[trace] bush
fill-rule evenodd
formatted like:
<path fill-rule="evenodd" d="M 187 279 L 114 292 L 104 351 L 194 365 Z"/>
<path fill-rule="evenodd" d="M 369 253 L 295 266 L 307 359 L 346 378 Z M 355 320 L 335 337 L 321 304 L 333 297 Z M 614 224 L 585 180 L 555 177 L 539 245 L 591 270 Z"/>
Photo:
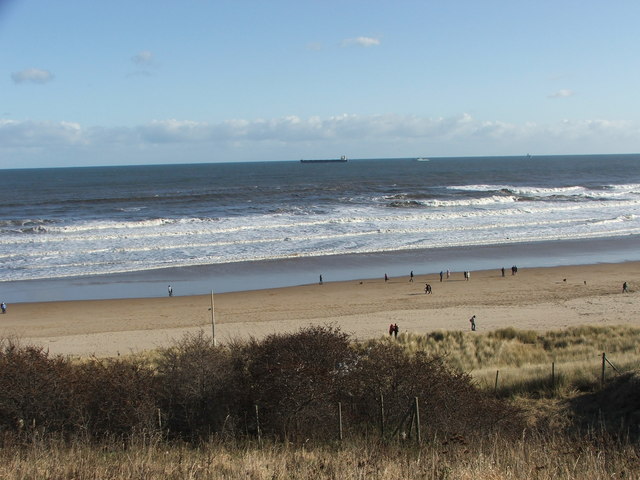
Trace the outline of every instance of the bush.
<path fill-rule="evenodd" d="M 469 375 L 454 371 L 447 367 L 441 358 L 428 356 L 420 351 L 411 356 L 406 354 L 402 347 L 394 344 L 381 342 L 361 351 L 357 370 L 351 377 L 350 401 L 356 408 L 351 420 L 362 426 L 380 424 L 381 398 L 384 403 L 384 423 L 390 426 L 391 431 L 401 424 L 408 410 L 418 398 L 423 428 L 428 435 L 465 435 L 480 430 L 487 433 L 499 429 L 506 431 L 519 431 L 522 424 L 518 410 L 478 390 L 472 383 Z"/>
<path fill-rule="evenodd" d="M 160 350 L 157 365 L 158 386 L 157 391 L 157 403 L 162 412 L 163 428 L 172 434 L 190 438 L 200 437 L 222 432 L 226 426 L 231 427 L 232 423 L 226 424 L 229 417 L 237 418 L 237 396 L 234 392 L 238 387 L 232 362 L 232 358 L 227 348 L 213 346 L 211 341 L 201 330 L 198 334 L 186 336 L 173 347 Z"/>
<path fill-rule="evenodd" d="M 75 366 L 72 396 L 78 412 L 77 425 L 92 438 L 103 438 L 115 436 L 119 438 L 125 438 L 136 432 L 158 430 L 158 425 L 154 391 L 155 380 L 151 369 L 146 365 L 134 360 L 95 360 Z"/>
<path fill-rule="evenodd" d="M 11 341 L 5 341 L 0 350 L 0 430 L 28 433 L 61 433 L 67 436 L 73 434 L 92 439 L 110 436 L 125 436 L 139 430 L 154 428 L 154 416 L 155 408 L 152 384 L 153 376 L 149 369 L 133 361 L 95 360 L 79 364 L 75 364 L 60 356 L 51 357 L 42 348 L 31 346 L 22 347 Z"/>
<path fill-rule="evenodd" d="M 253 418 L 252 408 L 254 404 L 259 407 L 260 427 L 263 431 L 282 438 L 321 437 L 335 431 L 338 394 L 342 389 L 355 358 L 348 335 L 333 327 L 315 326 L 300 330 L 297 334 L 271 335 L 261 342 L 253 341 L 246 345 L 242 353 L 246 363 L 247 383 L 250 387 L 244 403 L 245 411 Z"/>
<path fill-rule="evenodd" d="M 51 358 L 42 348 L 31 346 L 22 347 L 12 340 L 5 340 L 0 343 L 0 430 L 23 431 L 38 429 L 58 432 L 71 431 L 77 426 L 78 408 L 73 400 L 72 391 L 72 368 L 62 357 Z"/>
<path fill-rule="evenodd" d="M 506 403 L 482 393 L 473 385 L 469 376 L 448 368 L 440 357 L 427 356 L 424 352 L 410 353 L 394 342 L 384 341 L 353 346 L 348 335 L 331 326 L 313 326 L 292 334 L 270 335 L 265 340 L 214 347 L 204 333 L 187 336 L 172 347 L 158 351 L 156 366 L 133 359 L 93 359 L 80 363 L 52 356 L 35 347 L 21 347 L 6 341 L 0 350 L 0 430 L 17 433 L 27 425 L 36 425 L 42 432 L 72 434 L 93 440 L 110 438 L 125 439 L 141 432 L 153 432 L 160 428 L 171 437 L 195 441 L 214 435 L 227 435 L 235 438 L 260 431 L 264 436 L 295 441 L 311 439 L 322 441 L 337 438 L 338 402 L 342 402 L 345 433 L 354 436 L 377 430 L 383 420 L 389 431 L 404 428 L 408 410 L 418 397 L 424 434 L 430 435 L 460 436 L 476 431 L 515 430 L 521 427 L 519 412 Z M 384 402 L 384 418 L 380 418 L 381 396 Z"/>

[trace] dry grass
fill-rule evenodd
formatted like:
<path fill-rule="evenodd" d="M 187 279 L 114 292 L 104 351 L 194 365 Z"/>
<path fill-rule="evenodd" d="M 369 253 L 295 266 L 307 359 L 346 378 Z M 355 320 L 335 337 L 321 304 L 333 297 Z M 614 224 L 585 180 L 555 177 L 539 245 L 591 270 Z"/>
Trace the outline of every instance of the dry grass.
<path fill-rule="evenodd" d="M 115 444 L 95 448 L 82 443 L 75 444 L 35 441 L 28 446 L 5 447 L 0 452 L 0 478 L 7 480 L 56 479 L 86 479 L 119 480 L 138 478 L 169 479 L 251 479 L 255 480 L 302 479 L 383 479 L 387 480 L 440 479 L 525 479 L 552 480 L 638 478 L 640 471 L 637 449 L 632 446 L 612 445 L 594 441 L 568 441 L 563 438 L 542 438 L 524 434 L 519 440 L 506 442 L 497 437 L 486 437 L 475 442 L 459 438 L 444 440 L 431 439 L 420 447 L 409 445 L 369 443 L 307 447 L 282 443 L 262 446 L 222 444 L 212 440 L 197 447 L 152 441 L 134 443 L 125 448 Z"/>
<path fill-rule="evenodd" d="M 583 327 L 541 334 L 510 329 L 482 334 L 467 332 L 435 332 L 426 336 L 400 335 L 397 342 L 388 338 L 359 347 L 368 354 L 356 363 L 364 375 L 348 389 L 368 388 L 376 378 L 382 386 L 391 385 L 385 399 L 404 385 L 403 375 L 415 383 L 432 385 L 434 405 L 421 407 L 423 432 L 437 432 L 417 446 L 414 439 L 380 441 L 376 426 L 360 429 L 345 428 L 345 442 L 323 438 L 299 439 L 296 443 L 268 441 L 251 434 L 212 437 L 190 442 L 170 441 L 162 432 L 143 429 L 133 433 L 90 440 L 81 434 L 56 436 L 42 429 L 26 429 L 17 434 L 0 431 L 0 480 L 60 479 L 86 479 L 119 480 L 138 478 L 169 479 L 344 479 L 526 479 L 551 480 L 640 478 L 640 445 L 627 428 L 637 428 L 640 413 L 637 409 L 640 377 L 622 374 L 600 391 L 598 387 L 603 350 L 620 371 L 637 370 L 640 359 L 635 347 L 640 339 L 640 330 L 626 327 Z M 500 371 L 499 394 L 516 402 L 499 401 L 504 415 L 506 406 L 515 403 L 526 412 L 519 435 L 475 426 L 465 431 L 429 428 L 435 425 L 439 405 L 451 409 L 451 421 L 466 414 L 461 406 L 450 406 L 452 391 L 450 382 L 435 389 L 432 377 L 421 378 L 431 363 L 418 361 L 420 354 L 405 359 L 397 350 L 396 342 L 412 353 L 425 352 L 431 357 L 441 355 L 458 370 L 472 372 L 475 383 L 487 390 L 494 389 L 496 369 Z M 214 385 L 230 383 L 225 380 L 207 387 L 211 366 L 226 364 L 219 350 L 204 348 L 198 336 L 176 345 L 174 349 L 154 354 L 141 363 L 177 377 L 169 383 L 172 403 L 179 399 L 183 408 L 200 393 L 210 400 L 218 398 Z M 291 391 L 292 372 L 283 369 L 281 378 L 274 374 L 273 365 L 290 364 L 302 371 L 299 357 L 290 357 L 292 344 L 277 338 L 251 348 L 247 373 L 266 361 L 271 373 L 256 371 L 250 385 L 258 385 L 260 378 L 272 389 L 284 380 L 283 391 Z M 131 372 L 117 362 L 103 365 L 105 375 L 125 376 Z M 308 333 L 299 338 L 301 354 L 310 351 Z M 470 416 L 482 418 L 491 404 L 471 410 Z M 556 364 L 555 386 L 550 383 L 551 362 Z M 339 335 L 334 340 L 336 352 L 346 339 Z M 319 422 L 325 415 L 314 406 Z M 320 366 L 317 355 L 308 364 Z M 313 375 L 314 385 L 325 377 Z M 448 394 L 441 398 L 434 395 L 441 390 Z M 328 391 L 325 383 L 316 394 Z M 184 381 L 194 374 L 192 385 Z M 299 391 L 309 392 L 306 383 Z"/>
<path fill-rule="evenodd" d="M 509 328 L 486 333 L 454 331 L 438 331 L 425 335 L 405 334 L 399 335 L 398 342 L 411 352 L 423 351 L 433 355 L 445 357 L 447 364 L 459 370 L 470 373 L 481 388 L 491 390 L 495 389 L 496 371 L 498 371 L 498 393 L 505 395 L 571 395 L 576 391 L 591 390 L 600 383 L 602 367 L 602 352 L 606 353 L 607 358 L 616 368 L 607 363 L 605 371 L 606 378 L 612 378 L 620 373 L 638 370 L 640 366 L 640 353 L 637 348 L 640 341 L 640 328 L 625 326 L 584 326 L 540 333 Z M 381 341 L 390 341 L 386 337 Z M 552 363 L 554 374 L 552 378 Z"/>

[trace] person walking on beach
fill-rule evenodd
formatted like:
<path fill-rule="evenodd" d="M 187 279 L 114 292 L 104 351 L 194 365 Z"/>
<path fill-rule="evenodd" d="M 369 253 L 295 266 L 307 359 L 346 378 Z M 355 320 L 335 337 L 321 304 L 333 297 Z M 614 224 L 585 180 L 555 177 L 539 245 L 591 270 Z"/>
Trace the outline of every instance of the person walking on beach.
<path fill-rule="evenodd" d="M 173 296 L 173 289 L 171 285 L 168 285 L 168 296 L 171 297 Z"/>
<path fill-rule="evenodd" d="M 413 282 L 414 280 L 414 274 L 412 270 L 410 273 L 410 278 L 409 282 Z"/>
<path fill-rule="evenodd" d="M 394 333 L 395 329 L 394 324 L 390 324 L 389 327 L 389 334 L 391 337 Z"/>
<path fill-rule="evenodd" d="M 323 278 L 321 274 L 319 277 L 319 284 L 322 285 L 323 285 Z"/>
<path fill-rule="evenodd" d="M 628 293 L 628 287 L 627 282 L 625 282 L 623 283 L 622 292 L 624 293 Z M 3 312 L 4 314 L 4 311 Z"/>
<path fill-rule="evenodd" d="M 443 280 L 443 271 L 440 271 L 440 282 L 444 281 Z"/>
<path fill-rule="evenodd" d="M 505 270 L 503 266 L 501 269 L 501 273 L 502 277 L 505 277 Z"/>
<path fill-rule="evenodd" d="M 387 282 L 389 279 L 387 274 L 385 273 L 384 277 L 384 281 Z"/>
<path fill-rule="evenodd" d="M 451 270 L 447 269 L 446 274 L 446 279 L 448 280 L 450 277 L 450 271 Z"/>
<path fill-rule="evenodd" d="M 3 315 L 4 313 L 5 315 L 7 307 L 5 303 L 6 302 L 2 302 L 0 305 L 0 307 Z"/>
<path fill-rule="evenodd" d="M 470 319 L 471 331 L 475 331 L 476 329 L 476 325 L 475 320 L 476 316 L 474 314 Z"/>
<path fill-rule="evenodd" d="M 393 325 L 393 329 L 394 337 L 397 338 L 399 330 L 397 323 Z"/>

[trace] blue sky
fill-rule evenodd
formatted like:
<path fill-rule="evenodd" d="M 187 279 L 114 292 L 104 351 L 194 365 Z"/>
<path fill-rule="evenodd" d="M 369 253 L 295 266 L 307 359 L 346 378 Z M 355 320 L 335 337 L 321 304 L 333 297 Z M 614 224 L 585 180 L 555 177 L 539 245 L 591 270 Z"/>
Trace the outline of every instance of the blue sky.
<path fill-rule="evenodd" d="M 198 162 L 285 160 L 347 156 L 352 158 L 532 154 L 629 153 L 640 151 L 640 32 L 640 1 L 599 1 L 385 0 L 266 1 L 149 0 L 95 2 L 83 0 L 0 0 L 0 168 Z"/>

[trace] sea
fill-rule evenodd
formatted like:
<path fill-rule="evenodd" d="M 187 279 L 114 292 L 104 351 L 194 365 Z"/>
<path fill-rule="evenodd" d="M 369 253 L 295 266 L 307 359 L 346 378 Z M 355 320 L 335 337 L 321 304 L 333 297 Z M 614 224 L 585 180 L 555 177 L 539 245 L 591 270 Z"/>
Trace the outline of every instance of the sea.
<path fill-rule="evenodd" d="M 170 283 L 177 295 L 244 290 L 317 283 L 321 274 L 325 281 L 395 276 L 453 271 L 563 265 L 640 260 L 640 155 L 606 155 L 368 159 L 326 163 L 304 163 L 292 161 L 3 170 L 0 192 L 0 300 L 9 302 L 164 296 Z"/>

